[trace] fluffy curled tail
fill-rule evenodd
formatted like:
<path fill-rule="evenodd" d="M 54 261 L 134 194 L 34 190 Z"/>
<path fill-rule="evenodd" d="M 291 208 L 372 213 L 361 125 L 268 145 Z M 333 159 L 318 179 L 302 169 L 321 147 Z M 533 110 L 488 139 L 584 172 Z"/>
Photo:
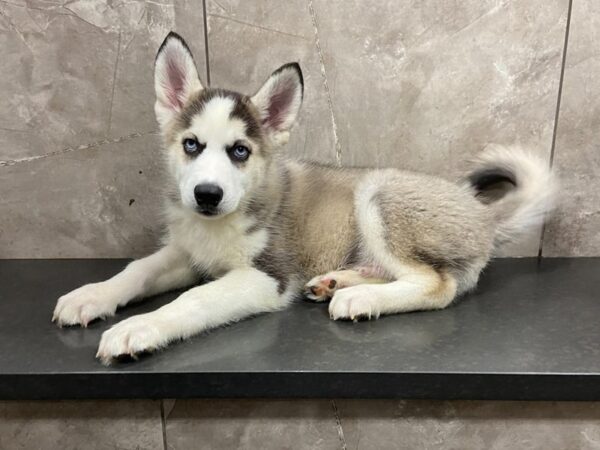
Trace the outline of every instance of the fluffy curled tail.
<path fill-rule="evenodd" d="M 475 166 L 467 178 L 478 199 L 489 206 L 493 212 L 497 224 L 495 241 L 497 246 L 514 241 L 542 224 L 546 213 L 553 209 L 558 188 L 558 184 L 547 163 L 540 158 L 517 147 L 494 146 L 487 147 L 475 161 Z"/>

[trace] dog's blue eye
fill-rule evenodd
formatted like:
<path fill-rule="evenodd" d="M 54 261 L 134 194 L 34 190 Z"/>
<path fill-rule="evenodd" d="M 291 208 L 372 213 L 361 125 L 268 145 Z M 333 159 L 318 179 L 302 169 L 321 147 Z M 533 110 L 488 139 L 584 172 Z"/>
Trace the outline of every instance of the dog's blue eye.
<path fill-rule="evenodd" d="M 231 154 L 234 159 L 238 161 L 243 161 L 247 160 L 250 155 L 250 152 L 248 148 L 242 145 L 237 145 L 231 150 Z"/>
<path fill-rule="evenodd" d="M 183 141 L 183 143 L 184 151 L 189 154 L 193 154 L 197 152 L 199 149 L 199 145 L 197 141 L 194 139 L 188 138 Z"/>

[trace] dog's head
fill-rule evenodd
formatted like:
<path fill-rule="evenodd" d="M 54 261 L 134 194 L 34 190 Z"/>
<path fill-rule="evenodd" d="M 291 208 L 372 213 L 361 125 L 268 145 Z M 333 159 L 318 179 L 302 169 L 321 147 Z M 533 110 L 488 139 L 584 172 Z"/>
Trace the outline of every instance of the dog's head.
<path fill-rule="evenodd" d="M 201 217 L 212 218 L 222 217 L 236 210 L 253 190 L 260 184 L 276 147 L 286 142 L 301 105 L 303 93 L 303 80 L 299 65 L 295 63 L 284 65 L 273 73 L 255 95 L 249 96 L 225 90 L 204 87 L 201 82 L 190 49 L 179 35 L 170 32 L 159 49 L 155 63 L 155 85 L 156 95 L 155 112 L 167 147 L 170 169 L 177 184 L 179 195 L 184 206 L 198 212 Z"/>

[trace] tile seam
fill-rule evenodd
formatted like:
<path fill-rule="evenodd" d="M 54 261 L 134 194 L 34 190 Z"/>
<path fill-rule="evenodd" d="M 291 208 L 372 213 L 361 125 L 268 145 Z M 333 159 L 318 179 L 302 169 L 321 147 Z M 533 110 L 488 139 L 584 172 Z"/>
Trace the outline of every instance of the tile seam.
<path fill-rule="evenodd" d="M 4 167 L 13 166 L 18 164 L 31 162 L 77 151 L 88 150 L 98 148 L 108 144 L 122 143 L 133 139 L 150 135 L 156 135 L 159 133 L 151 132 L 139 133 L 137 132 L 111 139 L 106 138 L 92 143 L 69 147 L 54 151 L 45 154 L 22 158 L 4 160 L 0 160 L 0 167 Z"/>
<path fill-rule="evenodd" d="M 163 450 L 167 450 L 168 449 L 167 442 L 166 425 L 166 421 L 164 405 L 164 401 L 162 398 L 160 401 L 160 408 L 161 424 L 162 434 Z"/>
<path fill-rule="evenodd" d="M 558 89 L 555 114 L 554 119 L 552 140 L 550 152 L 549 166 L 552 170 L 554 163 L 556 142 L 558 131 L 558 124 L 560 116 L 560 112 L 562 96 L 562 92 L 564 83 L 564 76 L 565 72 L 571 21 L 573 0 L 569 0 L 567 13 L 567 17 L 565 31 L 565 35 L 563 43 L 563 47 Z M 543 256 L 543 249 L 546 230 L 546 220 L 544 220 L 541 230 L 538 252 L 538 259 L 541 260 Z"/>
<path fill-rule="evenodd" d="M 340 417 L 338 408 L 337 407 L 335 400 L 331 400 L 331 403 L 334 415 L 336 422 L 336 427 L 341 446 L 341 450 L 347 450 L 347 446 Z"/>
<path fill-rule="evenodd" d="M 308 0 L 308 7 L 313 26 L 315 38 L 315 44 L 319 58 L 324 87 L 326 92 L 329 111 L 332 124 L 332 130 L 334 138 L 336 153 L 336 162 L 338 166 L 342 166 L 342 149 L 339 141 L 337 125 L 335 117 L 333 102 L 329 87 L 327 73 L 319 36 L 316 14 L 313 5 L 313 0 Z"/>
<path fill-rule="evenodd" d="M 206 78 L 206 83 L 209 88 L 211 84 L 210 67 L 209 50 L 208 27 L 208 17 L 207 13 L 206 0 L 202 0 L 203 16 L 204 45 L 205 49 L 205 56 Z"/>

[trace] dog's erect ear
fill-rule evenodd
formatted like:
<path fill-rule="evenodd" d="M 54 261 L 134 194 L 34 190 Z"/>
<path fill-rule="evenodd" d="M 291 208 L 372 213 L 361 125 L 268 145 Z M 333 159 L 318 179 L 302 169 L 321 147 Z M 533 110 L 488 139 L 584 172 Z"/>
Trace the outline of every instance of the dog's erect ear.
<path fill-rule="evenodd" d="M 174 32 L 170 32 L 163 42 L 158 51 L 155 62 L 155 86 L 156 96 L 155 111 L 157 119 L 161 127 L 165 127 L 174 116 L 181 111 L 184 105 L 192 94 L 203 89 L 190 49 L 182 38 Z"/>
<path fill-rule="evenodd" d="M 281 67 L 274 72 L 256 94 L 252 97 L 252 101 L 259 111 L 263 125 L 268 132 L 276 134 L 281 133 L 287 134 L 295 121 L 301 105 L 303 96 L 303 79 L 300 67 L 297 63 L 290 63 Z"/>

